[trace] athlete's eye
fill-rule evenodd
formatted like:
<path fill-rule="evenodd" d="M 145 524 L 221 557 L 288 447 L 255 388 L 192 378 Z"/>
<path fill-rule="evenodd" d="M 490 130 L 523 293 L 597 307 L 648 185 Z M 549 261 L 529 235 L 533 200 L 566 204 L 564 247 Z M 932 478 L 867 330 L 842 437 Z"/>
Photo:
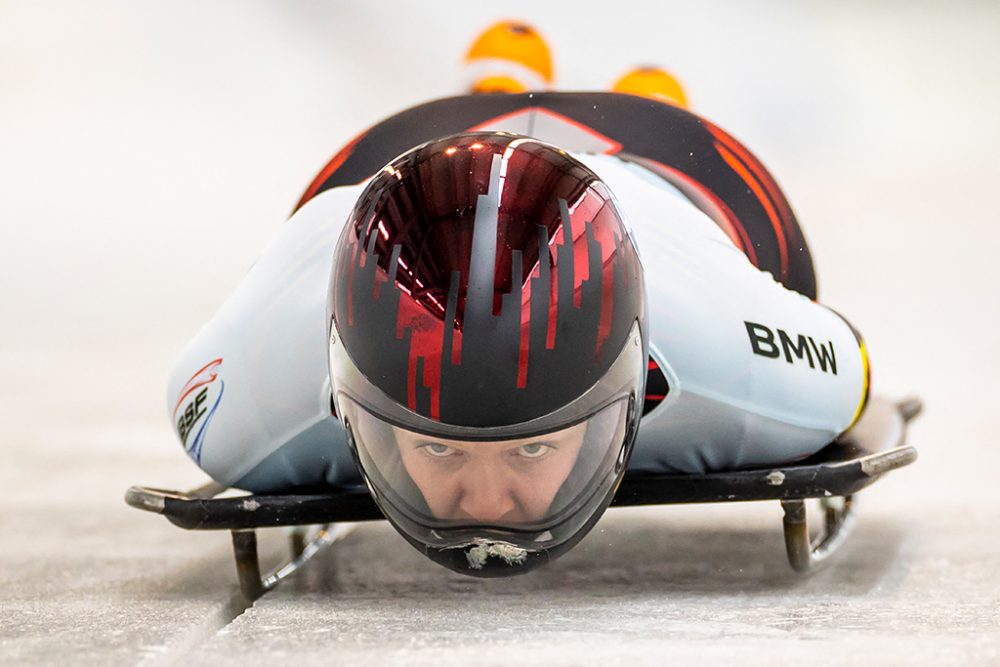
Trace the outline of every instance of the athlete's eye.
<path fill-rule="evenodd" d="M 459 451 L 452 447 L 439 443 L 432 442 L 421 445 L 421 449 L 428 454 L 435 457 L 442 458 L 454 455 Z"/>
<path fill-rule="evenodd" d="M 521 446 L 518 450 L 519 455 L 525 458 L 540 458 L 549 452 L 553 448 L 549 445 L 537 442 Z"/>

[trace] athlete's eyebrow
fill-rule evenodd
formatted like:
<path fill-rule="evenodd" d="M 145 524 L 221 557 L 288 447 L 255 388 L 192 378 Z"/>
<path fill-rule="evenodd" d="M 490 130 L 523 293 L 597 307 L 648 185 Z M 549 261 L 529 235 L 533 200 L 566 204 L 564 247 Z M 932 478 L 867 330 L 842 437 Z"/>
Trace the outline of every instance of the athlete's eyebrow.
<path fill-rule="evenodd" d="M 465 451 L 460 445 L 445 440 L 423 439 L 415 440 L 414 447 L 420 447 L 434 445 L 439 445 L 449 447 L 456 450 Z"/>
<path fill-rule="evenodd" d="M 413 441 L 414 446 L 439 445 L 451 446 L 444 442 L 439 440 L 421 439 Z"/>

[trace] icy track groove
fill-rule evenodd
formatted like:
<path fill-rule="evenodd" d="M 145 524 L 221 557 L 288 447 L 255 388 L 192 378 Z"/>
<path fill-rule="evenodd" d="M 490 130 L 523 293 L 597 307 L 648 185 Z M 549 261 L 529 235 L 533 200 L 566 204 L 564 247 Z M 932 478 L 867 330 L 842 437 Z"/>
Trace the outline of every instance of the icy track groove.
<path fill-rule="evenodd" d="M 146 657 L 138 663 L 144 667 L 167 667 L 190 662 L 192 656 L 196 655 L 205 643 L 215 635 L 222 631 L 254 604 L 237 592 L 228 601 L 223 603 L 213 612 L 193 623 L 190 629 L 176 640 L 162 648 L 162 653 L 159 647 L 148 648 Z"/>

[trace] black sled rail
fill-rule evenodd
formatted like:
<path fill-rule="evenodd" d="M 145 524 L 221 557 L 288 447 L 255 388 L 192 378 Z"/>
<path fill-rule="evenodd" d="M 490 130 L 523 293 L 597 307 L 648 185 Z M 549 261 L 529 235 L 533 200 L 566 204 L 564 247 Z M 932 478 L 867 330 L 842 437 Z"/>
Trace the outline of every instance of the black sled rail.
<path fill-rule="evenodd" d="M 842 544 L 854 523 L 853 495 L 876 481 L 885 473 L 912 463 L 917 457 L 916 449 L 905 444 L 907 423 L 922 411 L 919 399 L 894 402 L 873 397 L 858 423 L 846 434 L 810 458 L 782 466 L 704 474 L 627 474 L 616 493 L 612 507 L 770 500 L 780 500 L 785 511 L 784 532 L 789 561 L 794 570 L 804 573 L 816 567 Z M 164 515 L 171 523 L 189 530 L 232 530 L 241 585 L 247 597 L 254 599 L 282 578 L 277 573 L 261 579 L 257 563 L 255 529 L 266 527 L 320 525 L 324 526 L 315 542 L 332 541 L 327 525 L 384 519 L 366 489 L 333 492 L 215 497 L 228 490 L 215 483 L 187 492 L 178 492 L 138 486 L 129 488 L 124 499 L 130 506 Z M 819 498 L 824 509 L 824 525 L 817 538 L 810 538 L 804 500 Z M 303 531 L 292 533 L 293 561 L 285 568 L 289 574 L 322 545 L 305 544 Z"/>

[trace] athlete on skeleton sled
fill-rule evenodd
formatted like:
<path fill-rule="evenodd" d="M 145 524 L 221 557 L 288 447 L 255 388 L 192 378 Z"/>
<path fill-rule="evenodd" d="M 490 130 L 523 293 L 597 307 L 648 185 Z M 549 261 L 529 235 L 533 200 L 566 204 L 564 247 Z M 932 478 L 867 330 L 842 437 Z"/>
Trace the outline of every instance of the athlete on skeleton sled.
<path fill-rule="evenodd" d="M 182 353 L 169 383 L 169 408 L 188 454 L 218 483 L 262 494 L 367 486 L 384 514 L 406 539 L 440 563 L 471 573 L 515 573 L 560 554 L 581 539 L 603 513 L 625 473 L 703 473 L 785 464 L 818 452 L 857 421 L 868 399 L 868 361 L 861 337 L 840 315 L 816 302 L 811 257 L 792 212 L 770 175 L 744 147 L 710 122 L 674 106 L 614 93 L 463 96 L 419 106 L 373 127 L 332 160 L 234 294 Z"/>
<path fill-rule="evenodd" d="M 295 211 L 235 293 L 181 354 L 168 386 L 169 409 L 185 451 L 219 484 L 183 494 L 133 486 L 125 500 L 188 528 L 231 529 L 242 591 L 254 599 L 314 554 L 293 531 L 293 562 L 261 578 L 253 528 L 332 523 L 386 517 L 408 541 L 437 562 L 470 575 L 519 574 L 566 551 L 591 529 L 609 505 L 781 499 L 788 556 L 795 570 L 808 570 L 838 548 L 852 524 L 851 496 L 885 472 L 915 460 L 915 449 L 903 446 L 906 422 L 920 410 L 919 401 L 869 400 L 869 364 L 863 341 L 847 320 L 817 302 L 812 259 L 796 219 L 774 180 L 749 151 L 717 126 L 685 110 L 686 96 L 674 77 L 656 68 L 638 68 L 618 81 L 614 93 L 541 93 L 552 84 L 551 58 L 543 39 L 528 25 L 505 21 L 483 32 L 467 55 L 470 92 L 479 93 L 424 104 L 391 117 L 362 134 L 336 155 L 310 185 Z M 803 502 L 821 497 L 826 507 L 824 531 L 811 540 Z M 252 498 L 214 498 L 225 486 L 251 491 Z M 313 545 L 329 544 L 334 534 L 322 529 Z"/>

